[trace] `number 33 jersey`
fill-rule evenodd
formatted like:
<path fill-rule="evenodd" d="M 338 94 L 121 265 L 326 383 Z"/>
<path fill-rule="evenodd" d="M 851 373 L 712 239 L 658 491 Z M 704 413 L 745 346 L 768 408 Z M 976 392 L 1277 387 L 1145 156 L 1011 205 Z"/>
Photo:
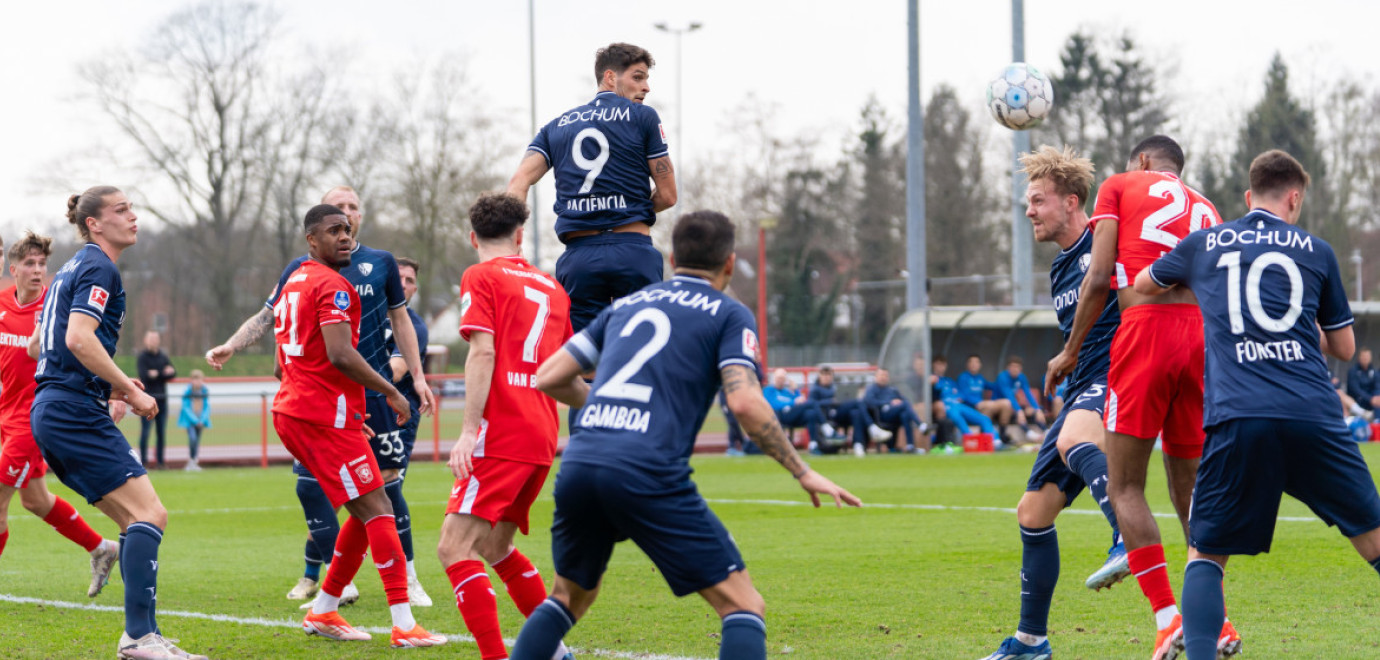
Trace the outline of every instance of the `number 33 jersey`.
<path fill-rule="evenodd" d="M 706 279 L 678 274 L 672 280 L 655 284 L 616 301 L 566 344 L 566 349 L 585 370 L 598 366 L 597 374 L 562 461 L 617 466 L 674 481 L 687 478 L 691 472 L 688 462 L 698 433 L 721 382 L 720 370 L 738 364 L 756 373 L 758 344 L 753 318 L 747 308 L 712 287 Z"/>
<path fill-rule="evenodd" d="M 556 352 L 571 335 L 569 297 L 554 278 L 528 264 L 520 255 L 493 258 L 465 269 L 461 284 L 461 336 L 469 342 L 477 331 L 493 336 L 494 360 L 488 397 L 484 409 L 474 455 L 542 465 L 551 465 L 557 444 L 558 422 L 555 401 L 536 389 L 536 372 L 541 363 Z"/>
<path fill-rule="evenodd" d="M 1219 224 L 1220 218 L 1213 204 L 1196 191 L 1186 186 L 1174 174 L 1158 171 L 1131 171 L 1109 177 L 1099 189 L 1091 226 L 1107 219 L 1118 224 L 1117 260 L 1110 285 L 1113 290 L 1131 287 L 1138 273 L 1162 255 L 1173 249 L 1183 237 L 1194 231 Z"/>
<path fill-rule="evenodd" d="M 1173 251 L 1150 266 L 1149 274 L 1159 286 L 1182 285 L 1191 287 L 1203 312 L 1205 331 L 1204 426 L 1241 418 L 1276 418 L 1325 422 L 1339 420 L 1341 412 L 1319 344 L 1318 327 L 1326 331 L 1340 329 L 1354 323 L 1335 255 L 1327 243 L 1259 208 L 1240 219 L 1186 237 Z"/>
<path fill-rule="evenodd" d="M 587 104 L 567 111 L 543 127 L 527 149 L 543 154 L 554 175 L 557 200 L 553 208 L 558 217 L 555 229 L 558 237 L 572 231 L 607 229 L 637 221 L 651 224 L 655 222 L 651 192 L 649 160 L 667 156 L 669 152 L 664 130 L 657 112 L 651 107 L 631 101 L 609 91 L 599 93 Z"/>
<path fill-rule="evenodd" d="M 358 345 L 360 318 L 359 298 L 353 286 L 335 270 L 317 261 L 307 260 L 286 279 L 274 306 L 276 361 L 281 373 L 281 385 L 274 399 L 273 412 L 316 424 L 351 430 L 360 430 L 364 420 L 364 388 L 331 364 L 320 328 L 339 323 L 349 323 L 352 347 Z"/>

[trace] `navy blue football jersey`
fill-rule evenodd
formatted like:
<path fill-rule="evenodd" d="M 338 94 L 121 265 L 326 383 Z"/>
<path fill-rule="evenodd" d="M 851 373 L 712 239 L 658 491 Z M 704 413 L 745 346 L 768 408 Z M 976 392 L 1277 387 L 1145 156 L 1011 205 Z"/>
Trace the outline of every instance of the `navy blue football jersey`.
<path fill-rule="evenodd" d="M 607 229 L 637 221 L 655 223 L 648 160 L 668 156 L 668 144 L 657 112 L 649 106 L 628 100 L 611 91 L 599 92 L 591 102 L 564 113 L 543 127 L 527 149 L 543 154 L 555 177 L 556 202 L 553 208 L 558 217 L 555 229 L 558 236 L 573 231 Z"/>
<path fill-rule="evenodd" d="M 1089 226 L 1073 245 L 1058 254 L 1051 265 L 1050 277 L 1055 311 L 1065 342 L 1071 333 L 1083 278 L 1091 263 L 1092 231 Z M 1109 294 L 1102 312 L 1084 340 L 1074 369 L 1065 382 L 1068 392 L 1080 392 L 1095 380 L 1105 377 L 1109 369 L 1111 344 L 1120 320 L 1120 311 L 1117 296 Z"/>
<path fill-rule="evenodd" d="M 351 254 L 351 264 L 339 271 L 356 290 L 361 302 L 361 319 L 357 350 L 374 370 L 392 383 L 392 373 L 388 362 L 393 350 L 388 338 L 390 310 L 406 305 L 400 274 L 395 258 L 390 252 L 369 248 L 358 242 Z M 265 306 L 272 310 L 287 279 L 309 258 L 305 255 L 293 261 L 283 272 Z M 366 388 L 366 396 L 382 397 L 382 394 Z"/>
<path fill-rule="evenodd" d="M 108 355 L 114 355 L 126 311 L 126 296 L 120 273 L 114 262 L 95 244 L 87 243 L 56 274 L 49 288 L 39 322 L 41 352 L 35 374 L 37 398 L 54 400 L 109 399 L 112 386 L 82 365 L 68 347 L 65 339 L 71 314 L 85 314 L 100 321 L 95 335 Z"/>
<path fill-rule="evenodd" d="M 424 363 L 427 352 L 429 337 L 429 329 L 421 317 L 409 306 L 407 310 L 417 338 L 419 357 Z M 412 403 L 413 407 L 420 407 L 420 399 L 417 393 L 414 381 L 410 373 L 405 373 L 396 384 L 398 390 Z M 401 357 L 401 353 L 395 342 L 390 321 L 386 334 L 390 350 L 390 357 Z"/>
<path fill-rule="evenodd" d="M 752 314 L 742 304 L 727 297 L 702 278 L 679 275 L 616 301 L 564 346 L 585 370 L 600 367 L 584 407 L 579 411 L 578 424 L 562 457 L 565 462 L 620 466 L 671 480 L 685 479 L 690 475 L 689 459 L 697 435 L 720 384 L 720 369 L 736 363 L 757 372 L 757 336 Z"/>
<path fill-rule="evenodd" d="M 1335 422 L 1341 415 L 1336 392 L 1329 378 L 1317 328 L 1336 330 L 1354 323 L 1334 252 L 1325 241 L 1259 208 L 1240 219 L 1190 234 L 1172 251 L 1152 264 L 1149 274 L 1159 286 L 1188 285 L 1195 293 L 1204 317 L 1206 352 L 1204 388 L 1204 426 L 1240 418 L 1268 418 Z"/>

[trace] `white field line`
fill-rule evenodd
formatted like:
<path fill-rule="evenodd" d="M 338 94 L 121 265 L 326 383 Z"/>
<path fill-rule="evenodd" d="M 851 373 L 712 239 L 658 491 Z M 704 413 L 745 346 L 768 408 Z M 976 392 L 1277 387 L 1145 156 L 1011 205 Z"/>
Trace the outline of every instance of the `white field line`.
<path fill-rule="evenodd" d="M 270 619 L 258 617 L 238 617 L 221 614 L 159 609 L 156 614 L 161 617 L 173 617 L 274 628 L 301 628 L 300 621 L 289 619 Z M 50 600 L 4 594 L 0 594 L 0 601 L 18 604 L 30 604 L 67 609 L 119 613 L 124 611 L 124 607 Z M 707 658 L 698 658 L 658 654 L 571 648 L 572 652 L 581 656 L 589 655 L 599 657 L 644 660 L 714 660 Z M 372 634 L 388 635 L 392 632 L 390 628 L 361 626 L 356 628 Z M 443 633 L 450 641 L 474 642 L 474 637 L 465 634 Z M 504 638 L 505 644 L 511 647 L 515 640 Z"/>
<path fill-rule="evenodd" d="M 879 503 L 864 502 L 864 506 L 870 508 L 952 512 L 981 512 L 1015 514 L 1017 509 L 1010 507 L 957 506 L 952 505 Z M 300 511 L 300 507 L 295 505 L 228 508 L 174 509 L 169 511 L 170 515 L 235 514 L 240 513 L 291 511 Z M 809 500 L 737 499 L 705 498 L 710 504 L 743 504 L 792 507 L 811 506 Z M 1061 515 L 1079 515 L 1102 516 L 1102 511 L 1095 509 L 1082 509 L 1070 508 L 1062 511 Z M 1321 522 L 1318 518 L 1311 516 L 1279 516 L 1276 520 L 1284 522 Z M 410 501 L 409 505 L 421 507 L 434 506 L 444 506 L 447 501 Z M 39 521 L 35 516 L 11 515 L 8 522 L 25 521 Z M 1164 519 L 1177 519 L 1176 513 L 1155 512 L 1154 517 Z"/>

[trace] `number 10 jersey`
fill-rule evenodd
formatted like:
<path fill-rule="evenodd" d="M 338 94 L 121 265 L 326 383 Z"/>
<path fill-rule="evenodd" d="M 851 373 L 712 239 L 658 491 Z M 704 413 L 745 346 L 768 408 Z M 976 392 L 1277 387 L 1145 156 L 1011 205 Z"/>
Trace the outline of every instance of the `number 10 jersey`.
<path fill-rule="evenodd" d="M 598 93 L 589 103 L 563 113 L 541 129 L 527 149 L 543 154 L 554 175 L 557 200 L 553 208 L 558 217 L 555 229 L 558 237 L 572 231 L 609 229 L 633 222 L 655 223 L 651 192 L 649 160 L 667 156 L 669 152 L 664 130 L 657 112 L 651 107 L 625 99 L 610 91 Z"/>

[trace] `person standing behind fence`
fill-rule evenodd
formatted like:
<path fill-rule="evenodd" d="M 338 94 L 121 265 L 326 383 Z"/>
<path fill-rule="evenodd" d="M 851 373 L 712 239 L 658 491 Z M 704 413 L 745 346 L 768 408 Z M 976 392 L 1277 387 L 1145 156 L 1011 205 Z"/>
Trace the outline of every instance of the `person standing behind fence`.
<path fill-rule="evenodd" d="M 144 335 L 144 346 L 137 358 L 138 377 L 146 392 L 155 398 L 158 405 L 157 415 L 152 419 L 145 418 L 141 419 L 140 448 L 140 457 L 143 464 L 148 465 L 147 449 L 150 429 L 156 425 L 156 445 L 155 456 L 158 469 L 165 467 L 166 424 L 167 418 L 166 383 L 176 376 L 176 371 L 166 353 L 161 350 L 161 335 L 158 331 L 150 330 Z"/>
<path fill-rule="evenodd" d="M 177 426 L 186 430 L 188 437 L 188 461 L 185 467 L 186 471 L 201 471 L 198 463 L 199 447 L 203 431 L 211 426 L 209 395 L 209 391 L 204 382 L 204 373 L 199 369 L 193 369 L 190 373 L 190 382 L 184 392 Z"/>

